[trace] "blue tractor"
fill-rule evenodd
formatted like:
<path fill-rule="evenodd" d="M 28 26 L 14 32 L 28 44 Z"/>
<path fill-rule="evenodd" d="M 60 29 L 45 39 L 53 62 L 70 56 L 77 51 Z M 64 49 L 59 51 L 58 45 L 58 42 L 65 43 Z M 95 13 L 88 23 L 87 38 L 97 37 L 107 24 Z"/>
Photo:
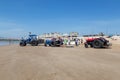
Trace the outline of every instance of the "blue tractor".
<path fill-rule="evenodd" d="M 59 38 L 59 39 L 54 38 L 50 40 L 46 40 L 44 44 L 47 48 L 47 46 L 56 47 L 61 47 L 59 46 L 63 45 L 63 40 Z"/>
<path fill-rule="evenodd" d="M 36 35 L 32 35 L 30 34 L 28 38 L 29 39 L 24 39 L 22 38 L 21 42 L 20 40 L 20 46 L 26 46 L 27 44 L 31 44 L 33 46 L 38 46 L 38 44 L 43 44 L 44 43 L 44 39 L 38 39 L 38 36 Z"/>

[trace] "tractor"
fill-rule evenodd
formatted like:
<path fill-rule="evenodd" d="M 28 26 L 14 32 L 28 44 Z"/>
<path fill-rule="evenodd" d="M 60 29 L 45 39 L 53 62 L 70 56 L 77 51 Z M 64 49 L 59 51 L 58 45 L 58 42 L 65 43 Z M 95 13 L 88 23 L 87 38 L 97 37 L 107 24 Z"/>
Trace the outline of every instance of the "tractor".
<path fill-rule="evenodd" d="M 26 46 L 27 44 L 31 44 L 33 46 L 38 46 L 38 44 L 43 44 L 44 43 L 44 39 L 38 39 L 38 36 L 36 35 L 32 35 L 30 34 L 28 38 L 29 39 L 24 39 L 22 38 L 21 42 L 20 40 L 20 46 Z"/>
<path fill-rule="evenodd" d="M 84 44 L 85 48 L 88 48 L 89 46 L 95 48 L 107 48 L 112 45 L 109 41 L 104 38 L 100 37 L 101 38 L 90 38 L 86 39 L 86 42 Z"/>
<path fill-rule="evenodd" d="M 56 47 L 61 47 L 59 46 L 63 45 L 63 40 L 59 38 L 60 39 L 54 38 L 50 39 L 52 40 L 46 40 L 44 44 L 47 48 L 47 46 Z"/>

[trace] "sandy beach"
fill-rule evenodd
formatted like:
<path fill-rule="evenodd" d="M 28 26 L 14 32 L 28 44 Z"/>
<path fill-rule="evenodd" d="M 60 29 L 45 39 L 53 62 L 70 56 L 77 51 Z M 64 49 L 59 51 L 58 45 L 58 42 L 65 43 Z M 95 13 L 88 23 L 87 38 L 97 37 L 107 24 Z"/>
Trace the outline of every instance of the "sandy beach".
<path fill-rule="evenodd" d="M 87 49 L 82 46 L 73 48 L 55 47 L 51 47 L 37 46 L 35 47 L 31 46 L 21 47 L 18 45 L 4 46 L 0 46 L 0 80 L 120 80 L 120 45 L 116 44 L 115 44 L 109 49 L 97 49 L 89 48 Z"/>

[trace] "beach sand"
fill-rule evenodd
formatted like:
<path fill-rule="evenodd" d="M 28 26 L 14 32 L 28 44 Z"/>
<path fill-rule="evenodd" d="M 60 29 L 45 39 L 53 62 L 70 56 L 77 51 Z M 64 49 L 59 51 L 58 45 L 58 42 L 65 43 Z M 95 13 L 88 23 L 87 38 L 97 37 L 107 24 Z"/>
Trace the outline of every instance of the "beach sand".
<path fill-rule="evenodd" d="M 73 48 L 55 47 L 51 47 L 37 46 L 35 47 L 31 46 L 21 47 L 17 45 L 5 46 L 0 46 L 0 80 L 120 80 L 120 45 L 116 44 L 115 44 L 109 49 L 97 49 L 89 48 L 87 49 L 82 46 Z"/>

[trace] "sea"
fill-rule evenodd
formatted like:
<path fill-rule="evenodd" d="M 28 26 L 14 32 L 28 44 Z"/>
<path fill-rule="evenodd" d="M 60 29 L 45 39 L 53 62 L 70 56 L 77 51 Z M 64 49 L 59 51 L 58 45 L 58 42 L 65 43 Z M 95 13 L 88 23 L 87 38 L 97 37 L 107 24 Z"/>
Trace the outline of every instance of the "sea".
<path fill-rule="evenodd" d="M 19 44 L 20 41 L 0 41 L 0 46 L 13 45 L 15 45 Z"/>

